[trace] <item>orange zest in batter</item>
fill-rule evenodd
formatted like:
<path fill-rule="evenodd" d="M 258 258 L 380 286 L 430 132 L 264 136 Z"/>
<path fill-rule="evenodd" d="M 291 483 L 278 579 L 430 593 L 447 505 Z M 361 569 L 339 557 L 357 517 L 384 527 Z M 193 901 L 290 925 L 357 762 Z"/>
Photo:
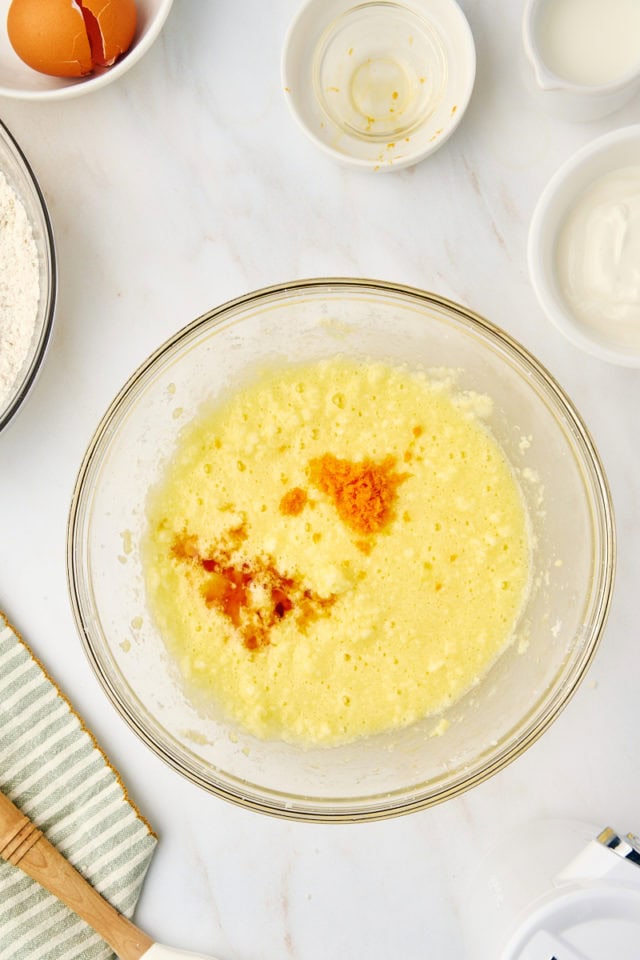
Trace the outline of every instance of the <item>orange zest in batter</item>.
<path fill-rule="evenodd" d="M 279 508 L 281 513 L 287 516 L 298 516 L 303 510 L 307 501 L 307 494 L 305 490 L 299 487 L 294 487 L 283 496 L 280 502 Z"/>
<path fill-rule="evenodd" d="M 411 474 L 394 472 L 396 460 L 392 455 L 378 462 L 367 458 L 359 462 L 341 459 L 327 453 L 310 461 L 308 471 L 311 483 L 332 499 L 342 521 L 351 529 L 360 534 L 368 535 L 380 532 L 393 518 L 393 509 L 397 496 L 397 489 Z"/>

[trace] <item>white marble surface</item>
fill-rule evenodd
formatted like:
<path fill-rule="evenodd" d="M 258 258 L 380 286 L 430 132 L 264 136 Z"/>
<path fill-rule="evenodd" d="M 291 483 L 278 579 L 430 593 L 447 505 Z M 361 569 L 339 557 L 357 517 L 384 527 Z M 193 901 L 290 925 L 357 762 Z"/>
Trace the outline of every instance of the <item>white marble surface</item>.
<path fill-rule="evenodd" d="M 45 368 L 24 408 L 0 438 L 0 608 L 4 609 L 73 700 L 114 760 L 161 839 L 137 918 L 157 938 L 229 960 L 363 958 L 369 960 L 473 957 L 462 947 L 466 870 L 503 830 L 542 816 L 569 816 L 638 831 L 640 782 L 637 606 L 640 577 L 640 455 L 637 443 L 640 373 L 603 364 L 577 352 L 546 322 L 528 284 L 525 251 L 528 222 L 537 197 L 551 173 L 572 151 L 600 133 L 639 119 L 639 100 L 596 124 L 572 125 L 549 119 L 530 102 L 521 79 L 519 25 L 522 2 L 463 0 L 479 52 L 477 84 L 467 115 L 454 137 L 435 155 L 414 169 L 382 177 L 341 170 L 308 143 L 289 117 L 278 75 L 282 38 L 298 0 L 219 0 L 215 3 L 177 0 L 161 37 L 148 55 L 118 82 L 90 96 L 58 104 L 0 101 L 0 114 L 31 160 L 50 206 L 59 254 L 60 290 L 56 327 Z M 99 417 L 128 374 L 167 336 L 203 311 L 235 295 L 285 279 L 332 274 L 382 278 L 428 288 L 466 303 L 516 336 L 548 366 L 581 410 L 600 449 L 611 482 L 620 536 L 617 586 L 607 632 L 588 678 L 553 727 L 519 761 L 464 797 L 402 819 L 369 825 L 321 826 L 282 822 L 238 809 L 183 781 L 142 745 L 109 705 L 83 656 L 73 623 L 65 582 L 65 524 L 77 467 Z"/>

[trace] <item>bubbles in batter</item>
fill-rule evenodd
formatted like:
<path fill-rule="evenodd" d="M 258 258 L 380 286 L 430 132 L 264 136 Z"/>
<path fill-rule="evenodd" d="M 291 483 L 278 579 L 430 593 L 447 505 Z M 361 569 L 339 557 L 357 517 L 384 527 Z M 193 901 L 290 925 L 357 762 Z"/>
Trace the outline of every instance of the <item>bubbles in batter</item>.
<path fill-rule="evenodd" d="M 356 363 L 335 359 L 264 375 L 222 404 L 199 415 L 185 430 L 160 485 L 150 494 L 144 555 L 149 606 L 171 654 L 178 659 L 187 688 L 217 703 L 232 718 L 256 736 L 330 745 L 408 724 L 445 708 L 475 684 L 511 639 L 529 579 L 529 544 L 523 500 L 509 465 L 476 410 L 487 410 L 488 400 L 457 393 L 451 384 L 384 363 Z"/>

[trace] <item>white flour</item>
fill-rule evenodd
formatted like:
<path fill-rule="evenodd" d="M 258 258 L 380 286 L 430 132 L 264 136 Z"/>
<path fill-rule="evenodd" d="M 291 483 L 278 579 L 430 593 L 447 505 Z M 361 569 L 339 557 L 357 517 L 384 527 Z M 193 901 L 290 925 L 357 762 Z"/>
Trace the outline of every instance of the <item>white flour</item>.
<path fill-rule="evenodd" d="M 8 404 L 13 395 L 19 377 L 29 359 L 34 338 L 40 292 L 38 254 L 30 221 L 22 202 L 0 170 L 0 413 Z"/>

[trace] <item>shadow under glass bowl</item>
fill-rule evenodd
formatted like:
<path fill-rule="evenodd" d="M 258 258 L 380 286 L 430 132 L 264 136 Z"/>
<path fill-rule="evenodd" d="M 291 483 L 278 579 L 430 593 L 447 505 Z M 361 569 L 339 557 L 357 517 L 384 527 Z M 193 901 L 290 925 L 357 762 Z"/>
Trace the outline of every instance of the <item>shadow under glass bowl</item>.
<path fill-rule="evenodd" d="M 0 170 L 5 176 L 8 183 L 23 204 L 32 229 L 38 257 L 39 282 L 40 292 L 33 335 L 25 361 L 4 404 L 0 402 L 0 431 L 7 425 L 19 408 L 33 384 L 44 358 L 53 325 L 57 285 L 57 274 L 53 231 L 44 199 L 36 178 L 24 154 L 6 127 L 0 121 Z"/>
<path fill-rule="evenodd" d="M 144 363 L 117 395 L 98 428 L 81 466 L 71 508 L 68 533 L 68 576 L 75 617 L 88 656 L 110 700 L 140 737 L 170 765 L 203 788 L 248 808 L 297 820 L 342 821 L 377 819 L 417 810 L 461 793 L 503 768 L 539 737 L 570 698 L 591 662 L 606 618 L 613 585 L 615 542 L 610 496 L 599 458 L 578 413 L 552 378 L 523 348 L 478 315 L 438 296 L 382 282 L 332 279 L 297 282 L 259 291 L 214 309 L 179 332 Z M 143 571 L 138 546 L 144 533 L 147 490 L 161 477 L 186 418 L 179 411 L 196 411 L 203 401 L 227 398 L 262 363 L 286 365 L 339 355 L 349 358 L 383 360 L 413 368 L 456 368 L 460 388 L 488 394 L 495 403 L 489 426 L 519 479 L 533 531 L 532 588 L 516 630 L 520 641 L 509 646 L 482 681 L 443 715 L 450 724 L 442 736 L 433 737 L 434 717 L 400 729 L 333 747 L 301 748 L 278 740 L 260 741 L 224 719 L 201 715 L 185 694 L 176 668 L 146 609 Z"/>

